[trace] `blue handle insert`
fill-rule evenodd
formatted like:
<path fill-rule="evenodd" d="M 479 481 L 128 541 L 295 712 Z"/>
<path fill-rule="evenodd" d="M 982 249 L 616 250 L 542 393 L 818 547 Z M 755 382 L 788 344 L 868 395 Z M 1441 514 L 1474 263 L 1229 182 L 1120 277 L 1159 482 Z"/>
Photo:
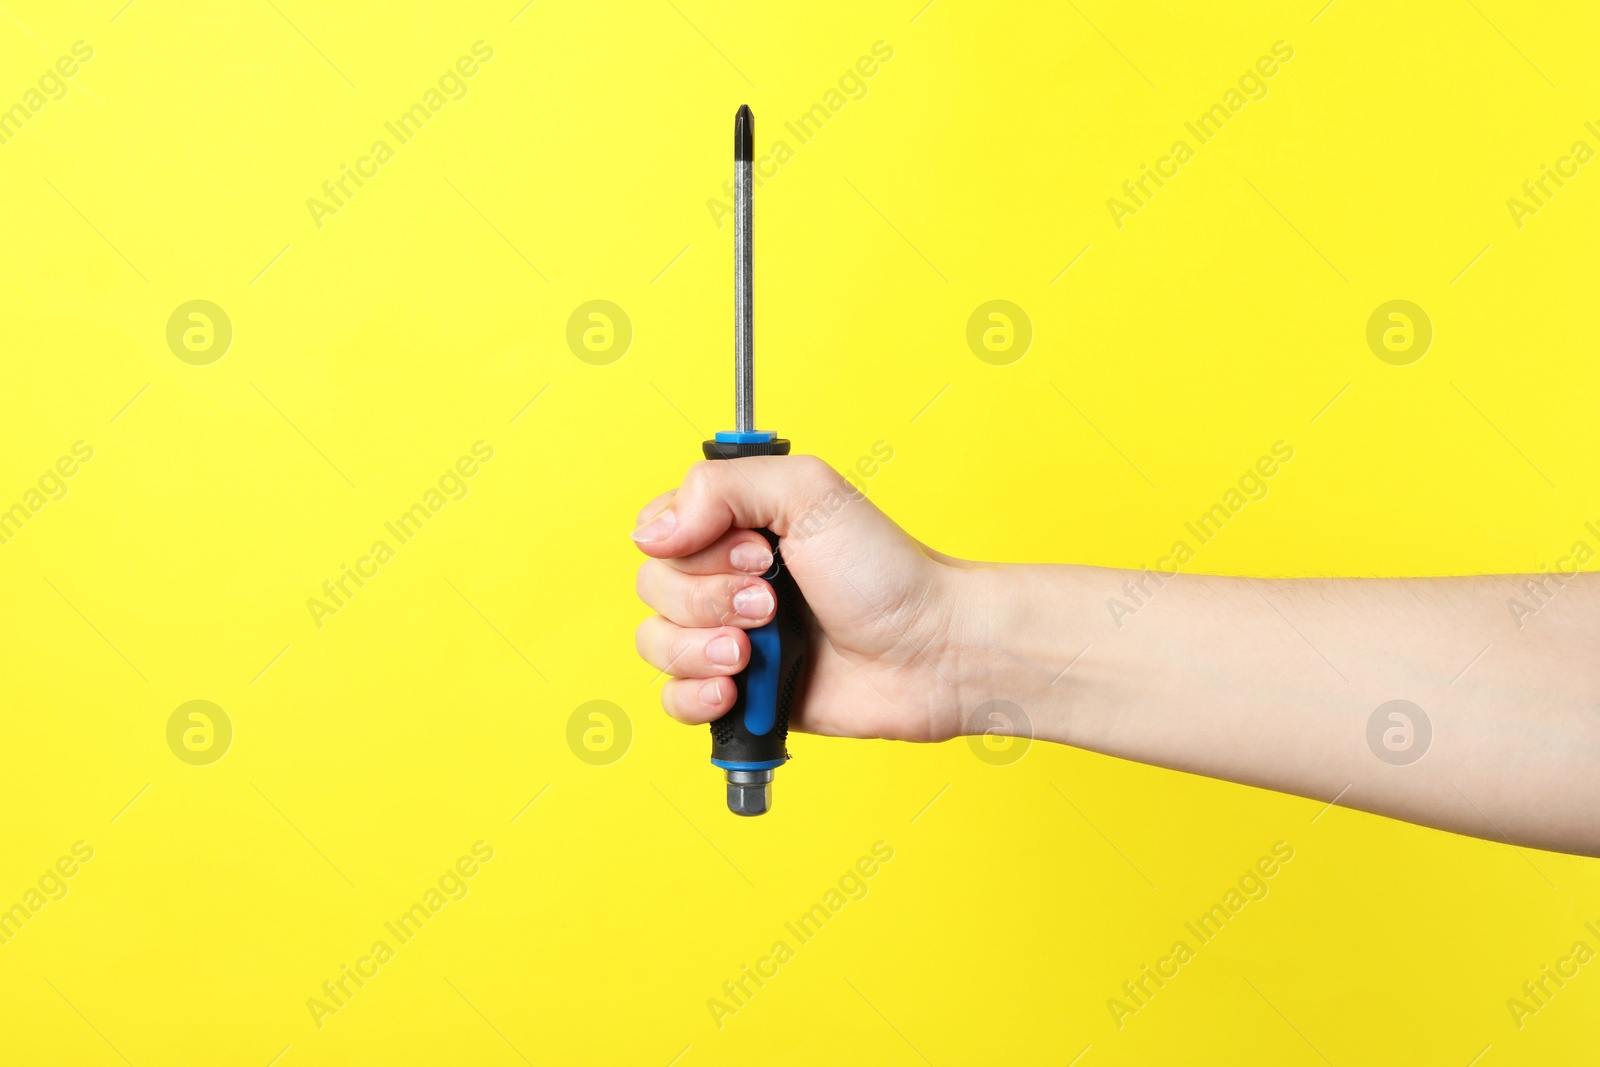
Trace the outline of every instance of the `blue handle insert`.
<path fill-rule="evenodd" d="M 746 730 L 752 735 L 763 736 L 771 731 L 776 721 L 781 651 L 781 642 L 776 619 L 748 632 L 751 650 L 749 663 L 744 673 L 744 722 Z"/>

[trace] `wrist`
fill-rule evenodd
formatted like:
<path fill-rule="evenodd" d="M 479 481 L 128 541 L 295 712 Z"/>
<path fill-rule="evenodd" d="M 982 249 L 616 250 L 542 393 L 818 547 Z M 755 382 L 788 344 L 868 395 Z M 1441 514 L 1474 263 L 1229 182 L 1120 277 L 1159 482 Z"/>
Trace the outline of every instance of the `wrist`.
<path fill-rule="evenodd" d="M 1090 664 L 1092 595 L 1087 578 L 1096 569 L 1061 565 L 997 565 L 952 568 L 947 575 L 950 610 L 949 678 L 960 713 L 961 734 L 1012 733 L 1062 743 L 1074 743 L 1073 717 L 1089 706 L 1094 682 Z"/>

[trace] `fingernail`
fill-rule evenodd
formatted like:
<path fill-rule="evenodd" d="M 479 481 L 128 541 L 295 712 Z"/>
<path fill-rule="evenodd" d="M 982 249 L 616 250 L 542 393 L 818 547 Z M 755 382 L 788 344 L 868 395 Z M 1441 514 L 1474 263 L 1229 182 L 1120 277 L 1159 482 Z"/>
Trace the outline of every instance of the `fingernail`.
<path fill-rule="evenodd" d="M 674 510 L 668 509 L 663 511 L 648 523 L 631 533 L 631 538 L 637 543 L 654 543 L 667 539 L 677 527 L 677 520 Z"/>
<path fill-rule="evenodd" d="M 770 548 L 764 544 L 758 544 L 753 543 L 742 543 L 733 547 L 730 553 L 730 562 L 735 569 L 748 573 L 759 574 L 764 573 L 771 565 L 773 557 Z"/>
<path fill-rule="evenodd" d="M 765 585 L 754 585 L 742 589 L 735 594 L 732 602 L 734 610 L 738 615 L 752 619 L 764 618 L 772 612 L 774 605 L 772 594 Z"/>
<path fill-rule="evenodd" d="M 703 703 L 709 706 L 714 706 L 720 703 L 720 694 L 721 690 L 720 681 L 713 679 L 703 684 L 700 690 L 700 697 Z"/>
<path fill-rule="evenodd" d="M 723 635 L 715 638 L 706 645 L 705 652 L 708 660 L 714 663 L 722 665 L 732 665 L 738 662 L 739 652 L 737 643 L 731 636 Z"/>

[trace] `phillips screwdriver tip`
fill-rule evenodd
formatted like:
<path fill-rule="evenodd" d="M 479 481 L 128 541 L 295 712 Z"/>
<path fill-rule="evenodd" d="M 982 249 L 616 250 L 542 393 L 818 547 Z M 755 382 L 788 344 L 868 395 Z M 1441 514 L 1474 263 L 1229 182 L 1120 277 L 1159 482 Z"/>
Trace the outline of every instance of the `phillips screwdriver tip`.
<path fill-rule="evenodd" d="M 736 114 L 735 131 L 735 161 L 749 162 L 753 160 L 754 121 L 752 112 L 748 105 L 742 105 Z"/>

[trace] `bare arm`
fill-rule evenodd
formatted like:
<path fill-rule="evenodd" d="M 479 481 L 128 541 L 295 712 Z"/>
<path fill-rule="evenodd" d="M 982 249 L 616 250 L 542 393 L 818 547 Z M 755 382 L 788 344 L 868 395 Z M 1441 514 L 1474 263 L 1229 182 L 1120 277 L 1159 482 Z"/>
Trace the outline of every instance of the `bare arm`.
<path fill-rule="evenodd" d="M 1022 566 L 962 571 L 989 622 L 973 634 L 989 651 L 973 658 L 976 688 L 1039 710 L 1033 728 L 1044 738 L 1143 762 L 1307 796 L 1452 831 L 1557 850 L 1600 855 L 1600 587 L 1594 576 L 1544 580 L 1542 600 L 1531 598 L 1520 577 L 1265 580 L 1181 575 L 1160 580 L 1138 573 L 1069 566 Z M 1513 599 L 1537 613 L 1512 613 Z"/>
<path fill-rule="evenodd" d="M 771 557 L 755 528 L 772 529 L 811 609 L 811 666 L 795 728 L 829 735 L 935 741 L 999 728 L 1161 766 L 1324 800 L 1451 831 L 1567 852 L 1600 854 L 1600 576 L 1272 580 L 1140 573 L 1071 565 L 990 565 L 957 560 L 920 545 L 828 467 L 811 457 L 767 457 L 696 465 L 682 487 L 648 504 L 633 537 L 648 559 L 639 572 L 639 595 L 657 613 L 638 628 L 639 654 L 669 675 L 662 703 L 681 722 L 706 723 L 727 712 L 750 649 L 744 632 L 772 618 L 771 591 L 760 577 Z M 995 718 L 996 700 L 1021 710 Z"/>

